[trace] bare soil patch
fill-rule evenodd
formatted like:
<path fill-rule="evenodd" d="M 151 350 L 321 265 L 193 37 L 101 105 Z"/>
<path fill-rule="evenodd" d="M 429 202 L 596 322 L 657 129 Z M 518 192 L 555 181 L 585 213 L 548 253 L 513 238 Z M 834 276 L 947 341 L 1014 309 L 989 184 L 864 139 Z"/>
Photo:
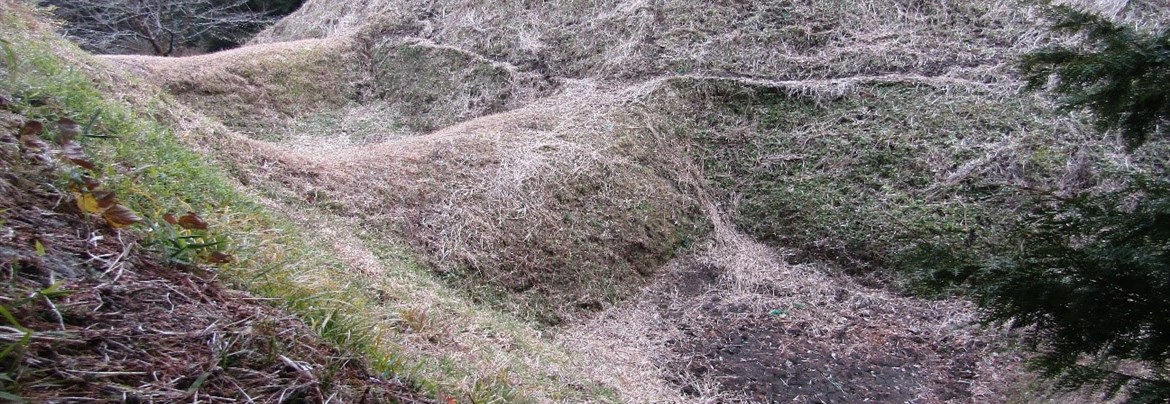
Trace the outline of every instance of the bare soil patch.
<path fill-rule="evenodd" d="M 916 402 L 939 403 L 1006 402 L 1026 396 L 1031 378 L 1022 367 L 1023 356 L 1009 348 L 1011 336 L 978 325 L 972 307 L 958 301 L 931 301 L 897 296 L 883 290 L 864 287 L 845 275 L 828 275 L 813 264 L 791 265 L 783 253 L 735 234 L 717 230 L 717 239 L 672 262 L 641 296 L 561 338 L 585 345 L 586 352 L 597 346 L 640 346 L 641 352 L 611 363 L 615 366 L 632 366 L 616 374 L 644 373 L 648 363 L 674 391 L 657 391 L 653 400 L 683 402 L 792 402 L 807 403 Z M 623 331 L 631 326 L 630 319 L 646 323 L 637 334 Z"/>
<path fill-rule="evenodd" d="M 849 341 L 851 333 L 873 333 L 875 327 L 857 325 L 855 330 L 844 330 L 825 340 L 806 331 L 801 321 L 795 321 L 768 314 L 752 313 L 744 317 L 724 317 L 725 313 L 742 314 L 744 307 L 714 297 L 701 307 L 710 320 L 697 325 L 681 327 L 685 336 L 674 347 L 677 353 L 690 358 L 685 371 L 696 377 L 710 376 L 720 381 L 724 389 L 741 392 L 757 402 L 860 402 L 868 400 L 879 402 L 908 402 L 921 395 L 922 390 L 933 391 L 939 401 L 970 400 L 973 395 L 969 387 L 977 376 L 978 355 L 987 343 L 974 341 L 959 345 L 928 341 L 911 333 L 875 332 L 873 343 L 842 349 Z M 695 387 L 683 384 L 682 393 L 694 396 L 700 394 Z"/>

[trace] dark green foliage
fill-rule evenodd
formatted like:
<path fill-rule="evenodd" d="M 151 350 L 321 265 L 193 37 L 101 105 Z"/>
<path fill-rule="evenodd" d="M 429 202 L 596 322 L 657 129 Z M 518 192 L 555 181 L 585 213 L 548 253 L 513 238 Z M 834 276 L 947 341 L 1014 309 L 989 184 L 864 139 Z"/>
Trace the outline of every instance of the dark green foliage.
<path fill-rule="evenodd" d="M 1054 7 L 1057 18 L 1054 29 L 1063 32 L 1079 33 L 1084 36 L 1081 45 L 1074 47 L 1052 47 L 1028 54 L 1023 59 L 1022 67 L 1032 89 L 1043 87 L 1051 76 L 1057 78 L 1053 91 L 1061 95 L 1064 106 L 1070 109 L 1086 108 L 1095 114 L 1100 129 L 1118 129 L 1130 148 L 1138 147 L 1151 136 L 1163 134 L 1165 130 L 1162 124 L 1170 117 L 1170 27 L 1156 33 L 1143 33 L 1134 28 L 1117 24 L 1099 16 L 1079 11 L 1066 6 Z"/>
<path fill-rule="evenodd" d="M 1041 354 L 1035 364 L 1047 375 L 1056 377 L 1063 387 L 1073 388 L 1085 385 L 1098 385 L 1111 395 L 1127 384 L 1134 383 L 1132 394 L 1143 392 L 1165 400 L 1170 398 L 1170 360 L 1170 186 L 1170 181 L 1138 179 L 1127 189 L 1091 196 L 1085 195 L 1070 198 L 1038 197 L 1034 210 L 1021 218 L 1002 256 L 984 262 L 976 282 L 978 300 L 988 321 L 1009 323 L 1012 327 L 1029 329 L 1034 334 L 1033 345 Z M 1146 364 L 1156 372 L 1142 377 L 1117 370 L 1122 360 Z M 1091 357 L 1090 363 L 1077 361 Z"/>
<path fill-rule="evenodd" d="M 950 268 L 954 278 L 936 277 L 935 281 L 970 282 L 987 321 L 1004 323 L 1031 333 L 1031 345 L 1039 354 L 1034 365 L 1064 388 L 1098 387 L 1108 398 L 1123 393 L 1128 402 L 1170 402 L 1170 173 L 1154 164 L 1150 175 L 1126 174 L 1115 176 L 1113 190 L 1080 193 L 1068 198 L 1034 191 L 1031 202 L 1005 240 L 998 240 L 991 256 L 974 256 L 960 252 L 962 247 L 941 248 L 938 261 Z M 1043 49 L 1025 56 L 1022 65 L 1033 89 L 1041 87 L 1054 75 L 1057 80 L 1052 90 L 1060 95 L 1066 109 L 1087 109 L 1094 114 L 1100 131 L 1117 130 L 1131 151 L 1165 132 L 1163 126 L 1170 115 L 1170 30 L 1148 33 L 1065 7 L 1056 7 L 1056 29 L 1083 34 L 1080 46 Z"/>

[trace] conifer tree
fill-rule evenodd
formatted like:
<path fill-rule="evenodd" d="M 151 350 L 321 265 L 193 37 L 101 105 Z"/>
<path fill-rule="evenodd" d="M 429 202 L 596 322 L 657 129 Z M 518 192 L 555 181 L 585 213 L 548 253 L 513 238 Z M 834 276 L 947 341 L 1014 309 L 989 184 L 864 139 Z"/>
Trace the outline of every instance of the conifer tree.
<path fill-rule="evenodd" d="M 1109 398 L 1123 392 L 1128 402 L 1170 402 L 1170 171 L 1124 177 L 1122 189 L 1073 196 L 1037 195 L 1032 210 L 1019 219 L 1002 255 L 984 260 L 974 272 L 978 300 L 987 320 L 1030 331 L 1038 368 L 1065 388 L 1100 388 Z M 1170 116 L 1170 29 L 1148 33 L 1067 7 L 1056 7 L 1056 29 L 1079 35 L 1079 45 L 1048 48 L 1024 56 L 1022 66 L 1032 88 L 1049 87 L 1066 109 L 1083 109 L 1091 113 L 1101 131 L 1114 131 L 1131 151 L 1164 134 L 1166 121 Z"/>
<path fill-rule="evenodd" d="M 1062 5 L 1053 9 L 1056 16 L 1055 31 L 1083 35 L 1079 46 L 1057 46 L 1033 52 L 1024 56 L 1021 67 L 1033 90 L 1043 87 L 1053 78 L 1055 82 L 1052 91 L 1062 96 L 1061 101 L 1066 109 L 1086 109 L 1094 114 L 1100 130 L 1116 130 L 1131 149 L 1141 146 L 1149 137 L 1164 134 L 1166 121 L 1170 114 L 1170 28 L 1165 28 L 1157 33 L 1144 33 L 1134 28 L 1115 23 L 1105 18 Z"/>

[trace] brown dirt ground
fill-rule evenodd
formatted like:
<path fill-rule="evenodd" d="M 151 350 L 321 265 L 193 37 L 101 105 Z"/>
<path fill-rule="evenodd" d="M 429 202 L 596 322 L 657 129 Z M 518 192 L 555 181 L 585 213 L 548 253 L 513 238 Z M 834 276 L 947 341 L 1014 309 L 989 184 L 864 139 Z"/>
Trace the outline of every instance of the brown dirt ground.
<path fill-rule="evenodd" d="M 431 402 L 402 381 L 372 376 L 362 359 L 340 352 L 315 334 L 305 323 L 260 299 L 219 286 L 214 271 L 165 263 L 141 245 L 133 233 L 114 229 L 99 219 L 84 216 L 68 196 L 52 185 L 60 175 L 51 159 L 34 160 L 17 145 L 15 134 L 22 118 L 0 109 L 0 258 L 0 305 L 12 314 L 0 323 L 0 349 L 13 349 L 0 355 L 0 391 L 18 395 L 31 402 L 239 402 Z"/>
<path fill-rule="evenodd" d="M 646 356 L 640 366 L 654 366 L 667 385 L 653 387 L 672 389 L 677 395 L 667 401 L 760 403 L 775 402 L 824 403 L 887 402 L 948 403 L 1028 402 L 1037 399 L 1021 388 L 1033 381 L 1023 369 L 1024 355 L 1010 348 L 1011 335 L 979 326 L 971 305 L 952 301 L 928 301 L 898 296 L 883 290 L 864 287 L 846 275 L 831 275 L 814 265 L 789 263 L 792 256 L 727 230 L 718 219 L 715 240 L 672 262 L 645 292 L 622 307 L 615 318 L 600 318 L 563 339 L 575 345 L 642 346 L 640 352 L 625 352 L 621 358 L 609 358 L 606 347 L 597 352 L 602 360 L 616 363 L 637 362 L 635 356 Z M 643 328 L 634 334 L 622 331 L 632 326 L 621 319 L 635 312 Z M 670 392 L 658 391 L 659 397 L 671 397 Z"/>
<path fill-rule="evenodd" d="M 699 307 L 703 320 L 696 324 L 680 325 L 684 337 L 670 343 L 676 352 L 689 358 L 685 371 L 697 377 L 713 374 L 725 390 L 743 392 L 755 402 L 859 402 L 870 400 L 881 402 L 911 402 L 921 388 L 935 391 L 940 401 L 973 398 L 969 387 L 976 375 L 977 355 L 988 344 L 977 340 L 959 344 L 948 341 L 929 341 L 912 333 L 891 332 L 878 329 L 882 324 L 855 325 L 837 330 L 830 338 L 822 338 L 805 330 L 806 320 L 791 319 L 770 313 L 752 313 L 746 305 L 728 302 L 718 296 L 710 296 Z M 691 276 L 681 282 L 682 293 L 713 283 L 718 276 L 716 268 L 696 264 Z M 874 343 L 861 345 L 857 349 L 841 350 L 860 334 L 872 338 Z M 699 395 L 693 386 L 682 384 L 683 394 Z M 929 369 L 942 369 L 941 378 L 931 376 Z M 668 315 L 682 316 L 680 312 L 668 312 Z"/>

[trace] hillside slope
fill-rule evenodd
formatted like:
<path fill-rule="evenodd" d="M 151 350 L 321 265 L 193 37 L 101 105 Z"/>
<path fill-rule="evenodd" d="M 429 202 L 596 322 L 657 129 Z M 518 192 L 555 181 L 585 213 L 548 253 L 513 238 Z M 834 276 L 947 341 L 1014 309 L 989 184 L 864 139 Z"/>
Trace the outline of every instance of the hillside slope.
<path fill-rule="evenodd" d="M 379 357 L 362 348 L 360 329 L 347 336 L 328 335 L 318 317 L 304 309 L 305 303 L 331 307 L 320 298 L 296 295 L 297 288 L 251 275 L 251 293 L 239 291 L 233 271 L 278 265 L 296 268 L 284 256 L 316 266 L 323 261 L 298 255 L 296 234 L 273 235 L 277 222 L 224 185 L 224 177 L 180 143 L 140 106 L 151 101 L 148 94 L 129 104 L 110 88 L 128 89 L 127 77 L 96 61 L 59 36 L 44 15 L 26 5 L 0 1 L 0 183 L 0 315 L 0 400 L 7 402 L 131 402 L 340 401 L 431 402 L 413 385 L 374 369 Z M 280 243 L 285 253 L 274 254 L 255 244 Z M 294 307 L 286 298 L 303 301 L 299 313 Z M 264 293 L 265 288 L 282 291 L 279 297 Z M 333 312 L 334 323 L 349 319 Z"/>
<path fill-rule="evenodd" d="M 1012 63 L 1019 54 L 1051 41 L 1037 7 L 1004 1 L 733 1 L 477 2 L 310 1 L 242 49 L 187 58 L 107 57 L 111 64 L 137 73 L 216 122 L 190 139 L 193 146 L 225 165 L 242 186 L 320 237 L 360 278 L 360 288 L 392 315 L 382 337 L 416 364 L 413 376 L 478 399 L 554 401 L 876 401 L 979 402 L 1031 399 L 1030 381 L 1007 335 L 975 324 L 973 308 L 961 302 L 921 300 L 897 293 L 908 276 L 940 276 L 928 271 L 909 272 L 921 238 L 957 243 L 996 236 L 1022 187 L 1089 187 L 1074 175 L 1085 166 L 1108 167 L 1126 164 L 1109 141 L 1094 138 L 1080 121 L 1058 119 L 1047 100 L 1019 93 Z M 1114 7 L 1119 19 L 1168 14 L 1153 2 L 1128 2 Z"/>
<path fill-rule="evenodd" d="M 925 75 L 948 75 L 996 80 L 996 71 L 1019 50 L 1033 46 L 1036 39 L 1025 9 L 1005 1 L 946 1 L 925 3 L 908 1 L 857 2 L 839 1 L 794 1 L 790 2 L 616 1 L 612 0 L 547 3 L 514 2 L 490 3 L 471 1 L 430 2 L 400 1 L 351 2 L 339 7 L 326 2 L 308 2 L 297 12 L 260 35 L 256 42 L 338 36 L 382 26 L 457 47 L 556 77 L 636 78 L 664 74 L 721 74 L 778 79 L 826 78 L 913 71 Z"/>

